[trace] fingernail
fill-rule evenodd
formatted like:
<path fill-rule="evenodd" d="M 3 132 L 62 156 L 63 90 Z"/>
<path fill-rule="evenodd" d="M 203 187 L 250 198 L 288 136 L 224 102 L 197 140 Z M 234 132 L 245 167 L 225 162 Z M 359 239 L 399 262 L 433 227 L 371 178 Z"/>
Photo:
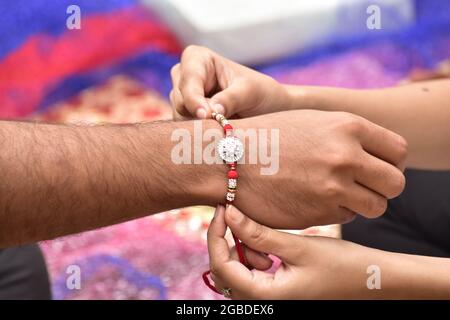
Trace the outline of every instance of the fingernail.
<path fill-rule="evenodd" d="M 231 205 L 227 205 L 226 213 L 232 221 L 236 223 L 240 223 L 244 218 L 244 215 L 238 210 Z"/>
<path fill-rule="evenodd" d="M 207 114 L 206 110 L 202 107 L 201 107 L 197 109 L 196 113 L 196 117 L 200 119 L 206 119 Z"/>
<path fill-rule="evenodd" d="M 214 104 L 211 108 L 214 112 L 224 115 L 225 115 L 225 109 L 223 105 L 219 104 Z"/>

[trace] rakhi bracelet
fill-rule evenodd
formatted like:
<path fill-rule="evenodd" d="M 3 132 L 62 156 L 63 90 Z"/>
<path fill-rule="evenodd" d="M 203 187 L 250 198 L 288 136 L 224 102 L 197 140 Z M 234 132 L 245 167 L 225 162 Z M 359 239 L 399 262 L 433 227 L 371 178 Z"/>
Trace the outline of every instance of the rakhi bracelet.
<path fill-rule="evenodd" d="M 236 192 L 238 175 L 237 170 L 236 172 L 237 161 L 242 158 L 244 149 L 242 142 L 238 138 L 234 136 L 234 131 L 232 126 L 224 116 L 220 114 L 216 113 L 212 113 L 212 118 L 216 120 L 222 127 L 226 136 L 226 137 L 220 140 L 217 147 L 217 151 L 220 158 L 229 166 L 228 177 L 228 188 L 226 196 L 226 201 L 229 205 L 234 201 Z"/>
<path fill-rule="evenodd" d="M 234 201 L 236 194 L 238 175 L 236 168 L 237 167 L 237 163 L 242 157 L 244 153 L 244 146 L 240 139 L 234 136 L 234 128 L 222 114 L 216 113 L 212 113 L 212 119 L 216 120 L 222 127 L 226 136 L 218 142 L 217 148 L 217 152 L 220 158 L 229 166 L 229 170 L 227 174 L 228 180 L 228 187 L 226 197 L 226 203 L 230 205 Z M 246 265 L 245 255 L 242 249 L 241 243 L 237 237 L 232 233 L 236 248 L 240 262 Z"/>
<path fill-rule="evenodd" d="M 231 204 L 235 199 L 236 195 L 238 176 L 237 169 L 237 163 L 242 157 L 244 153 L 244 149 L 242 141 L 234 136 L 234 129 L 227 119 L 222 114 L 216 113 L 212 113 L 212 119 L 216 120 L 222 127 L 226 136 L 218 142 L 217 148 L 217 152 L 220 158 L 228 165 L 229 169 L 227 174 L 228 180 L 228 186 L 226 196 L 225 195 L 226 204 Z M 243 265 L 247 266 L 247 264 L 241 242 L 233 233 L 232 234 L 239 260 Z M 210 273 L 210 269 L 202 274 L 205 285 L 213 291 L 219 294 L 224 294 L 213 285 L 211 283 L 208 276 Z"/>

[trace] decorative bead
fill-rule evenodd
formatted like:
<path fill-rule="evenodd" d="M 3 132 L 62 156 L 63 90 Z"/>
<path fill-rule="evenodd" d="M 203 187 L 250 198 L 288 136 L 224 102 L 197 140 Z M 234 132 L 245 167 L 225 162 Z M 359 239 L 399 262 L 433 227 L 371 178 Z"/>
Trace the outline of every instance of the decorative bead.
<path fill-rule="evenodd" d="M 236 190 L 237 184 L 238 174 L 236 170 L 237 162 L 228 162 L 224 159 L 233 159 L 224 156 L 222 158 L 229 167 L 228 176 L 228 186 L 226 196 L 226 201 L 229 205 L 235 200 Z M 227 137 L 233 137 L 233 128 L 226 118 L 222 115 L 214 112 L 212 114 L 212 118 L 219 122 L 223 129 L 226 136 Z M 233 238 L 235 242 L 236 248 L 238 254 L 239 260 L 242 264 L 247 265 L 246 259 L 242 252 L 243 252 L 240 240 L 233 234 Z M 215 292 L 220 293 L 210 282 L 208 278 L 209 270 L 203 274 L 203 279 L 206 285 Z M 222 149 L 222 145 L 219 141 L 218 149 Z M 230 138 L 227 139 L 223 139 L 220 141 L 230 141 Z M 243 150 L 238 150 L 239 154 Z"/>
<path fill-rule="evenodd" d="M 231 171 L 228 171 L 228 178 L 231 179 L 236 179 L 238 178 L 238 174 L 237 171 L 233 170 L 229 170 Z"/>
<path fill-rule="evenodd" d="M 227 124 L 223 126 L 223 128 L 225 132 L 233 130 L 233 127 L 229 124 Z"/>

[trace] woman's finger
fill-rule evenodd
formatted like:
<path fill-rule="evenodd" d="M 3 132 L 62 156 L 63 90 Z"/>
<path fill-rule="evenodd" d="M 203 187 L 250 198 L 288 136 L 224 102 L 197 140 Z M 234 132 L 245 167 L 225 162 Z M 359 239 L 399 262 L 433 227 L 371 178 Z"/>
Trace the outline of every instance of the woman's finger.
<path fill-rule="evenodd" d="M 179 89 L 180 73 L 180 65 L 179 63 L 172 67 L 171 72 L 172 89 L 169 95 L 173 111 L 173 118 L 176 120 L 183 120 L 188 119 L 193 117 L 189 112 L 184 105 L 184 100 L 182 95 Z"/>
<path fill-rule="evenodd" d="M 267 254 L 260 252 L 254 250 L 246 246 L 245 244 L 241 243 L 241 246 L 244 252 L 245 257 L 248 264 L 248 267 L 253 268 L 259 270 L 267 270 L 272 267 L 273 261 Z M 239 259 L 235 245 L 231 249 L 231 259 L 239 261 Z"/>
<path fill-rule="evenodd" d="M 255 281 L 252 273 L 249 269 L 239 262 L 231 258 L 229 246 L 225 238 L 225 235 L 227 227 L 225 221 L 225 209 L 223 206 L 219 205 L 216 209 L 215 215 L 208 230 L 208 247 L 210 259 L 210 267 L 211 273 L 216 281 L 217 281 L 241 295 L 250 296 L 255 292 L 259 292 L 260 288 L 260 284 Z"/>
<path fill-rule="evenodd" d="M 299 246 L 302 242 L 300 238 L 293 235 L 272 229 L 259 224 L 247 217 L 236 208 L 230 205 L 227 208 L 225 217 L 226 223 L 237 237 L 248 247 L 260 252 L 265 252 L 277 256 L 285 262 L 289 263 L 292 262 L 292 254 L 295 254 L 292 250 L 294 242 L 296 250 L 299 250 Z"/>
<path fill-rule="evenodd" d="M 180 71 L 180 77 L 178 87 L 183 97 L 185 109 L 193 116 L 199 118 L 205 118 L 209 117 L 211 111 L 206 99 L 207 93 L 214 85 L 216 81 L 216 74 L 214 68 L 213 58 L 209 51 L 194 46 L 190 46 L 184 50 L 181 58 Z"/>

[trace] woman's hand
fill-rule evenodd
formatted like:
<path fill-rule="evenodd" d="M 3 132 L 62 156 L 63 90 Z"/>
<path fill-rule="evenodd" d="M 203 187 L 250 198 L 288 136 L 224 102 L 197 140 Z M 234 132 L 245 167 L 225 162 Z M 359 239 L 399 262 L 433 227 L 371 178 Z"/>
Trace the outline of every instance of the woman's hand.
<path fill-rule="evenodd" d="M 233 206 L 229 206 L 225 212 L 225 207 L 218 207 L 208 233 L 208 245 L 210 257 L 210 270 L 217 289 L 232 288 L 232 299 L 302 299 L 357 298 L 370 293 L 366 285 L 367 275 L 366 270 L 369 265 L 379 262 L 375 251 L 344 241 L 328 238 L 298 236 L 274 230 L 263 226 L 246 217 Z M 224 237 L 227 225 L 242 242 L 256 251 L 269 253 L 278 257 L 282 260 L 282 264 L 275 273 L 271 273 L 258 270 L 250 270 L 230 256 L 230 250 Z"/>
<path fill-rule="evenodd" d="M 173 87 L 170 97 L 175 119 L 182 119 L 195 117 L 200 118 L 205 118 L 209 117 L 211 109 L 228 117 L 245 117 L 274 112 L 282 110 L 281 106 L 286 103 L 287 95 L 283 86 L 270 77 L 227 59 L 205 47 L 189 46 L 183 52 L 180 63 L 174 66 L 171 71 Z"/>
<path fill-rule="evenodd" d="M 331 238 L 298 236 L 274 230 L 258 224 L 244 215 L 233 206 L 229 206 L 226 211 L 224 207 L 219 206 L 208 232 L 208 246 L 210 257 L 210 269 L 217 289 L 230 288 L 232 299 L 362 299 L 385 298 L 450 298 L 449 276 L 449 259 L 445 259 L 390 253 L 368 248 L 345 241 Z M 250 270 L 230 256 L 230 250 L 224 236 L 228 226 L 243 243 L 255 251 L 268 253 L 279 257 L 282 263 L 275 273 L 264 272 L 259 270 Z M 371 275 L 369 266 L 377 266 L 380 271 L 380 289 L 369 289 L 368 280 Z"/>

